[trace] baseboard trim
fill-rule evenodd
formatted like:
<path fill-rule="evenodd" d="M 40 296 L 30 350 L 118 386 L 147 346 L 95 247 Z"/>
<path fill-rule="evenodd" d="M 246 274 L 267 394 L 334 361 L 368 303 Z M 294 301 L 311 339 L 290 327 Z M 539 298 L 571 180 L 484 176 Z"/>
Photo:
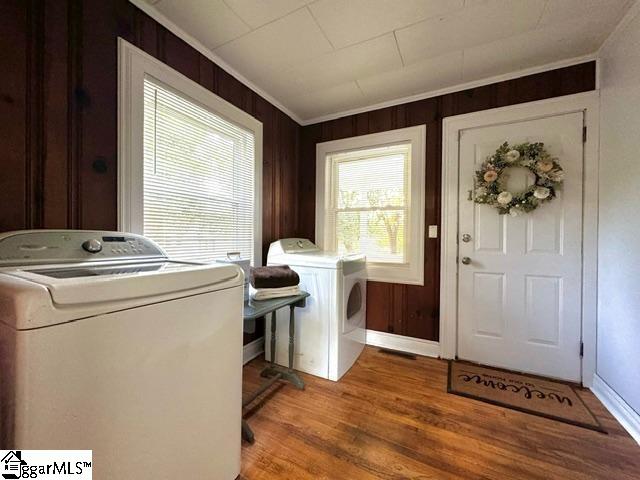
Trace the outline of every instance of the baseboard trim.
<path fill-rule="evenodd" d="M 628 405 L 620 395 L 614 390 L 600 377 L 596 374 L 593 379 L 591 390 L 607 409 L 634 439 L 640 446 L 640 416 L 632 407 Z"/>
<path fill-rule="evenodd" d="M 263 353 L 264 353 L 264 337 L 261 337 L 243 346 L 243 364 L 246 364 Z"/>
<path fill-rule="evenodd" d="M 438 342 L 404 336 L 371 330 L 366 330 L 366 344 L 379 347 L 430 357 L 439 357 L 440 347 Z"/>

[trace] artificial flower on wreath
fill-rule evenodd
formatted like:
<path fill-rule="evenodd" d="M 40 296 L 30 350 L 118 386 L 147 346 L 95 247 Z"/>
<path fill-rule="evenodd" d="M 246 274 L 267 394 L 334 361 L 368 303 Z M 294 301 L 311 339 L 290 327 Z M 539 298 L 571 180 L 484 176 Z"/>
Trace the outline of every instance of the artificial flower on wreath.
<path fill-rule="evenodd" d="M 474 202 L 480 204 L 487 204 L 497 209 L 499 214 L 508 214 L 515 216 L 532 211 L 542 204 L 554 199 L 564 180 L 564 171 L 560 165 L 557 158 L 551 156 L 544 147 L 544 143 L 540 142 L 531 143 L 527 142 L 510 146 L 508 142 L 504 142 L 497 150 L 484 161 L 480 169 L 476 171 L 475 176 Z M 504 171 L 511 167 L 525 167 L 535 175 L 535 182 L 523 192 L 511 192 L 506 189 Z"/>

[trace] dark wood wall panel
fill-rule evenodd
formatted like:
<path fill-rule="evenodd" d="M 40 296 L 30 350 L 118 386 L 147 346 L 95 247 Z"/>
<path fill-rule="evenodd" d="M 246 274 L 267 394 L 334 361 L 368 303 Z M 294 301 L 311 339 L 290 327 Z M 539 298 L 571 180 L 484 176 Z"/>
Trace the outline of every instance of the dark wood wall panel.
<path fill-rule="evenodd" d="M 3 76 L 0 83 L 2 170 L 0 181 L 0 231 L 25 228 L 91 228 L 114 229 L 117 224 L 117 41 L 122 37 L 261 121 L 264 129 L 263 227 L 265 250 L 270 242 L 281 236 L 294 235 L 297 231 L 297 168 L 301 128 L 296 122 L 126 0 L 101 1 L 97 0 L 8 0 L 0 3 L 0 20 Z"/>
<path fill-rule="evenodd" d="M 2 54 L 2 75 L 0 75 L 0 132 L 2 172 L 0 176 L 0 217 L 6 225 L 28 226 L 31 221 L 28 211 L 31 201 L 28 197 L 27 188 L 28 156 L 26 151 L 27 91 L 28 80 L 27 61 L 29 57 L 28 38 L 31 28 L 28 18 L 28 10 L 18 3 L 8 2 L 0 2 L 0 50 Z"/>
<path fill-rule="evenodd" d="M 44 3 L 43 17 L 50 20 L 44 24 L 44 36 L 42 40 L 48 48 L 43 50 L 44 55 L 43 64 L 44 71 L 43 106 L 41 121 L 47 127 L 40 133 L 43 137 L 43 173 L 42 226 L 49 228 L 64 228 L 68 223 L 68 213 L 70 209 L 69 186 L 69 153 L 68 143 L 69 91 L 68 84 L 69 52 L 67 39 L 69 34 L 67 21 L 68 11 L 64 2 L 53 2 Z"/>
<path fill-rule="evenodd" d="M 81 16 L 72 18 L 72 22 L 78 22 L 81 33 L 80 45 L 77 45 L 81 66 L 81 84 L 75 88 L 74 95 L 80 111 L 80 123 L 81 133 L 78 138 L 80 151 L 78 167 L 80 201 L 78 205 L 80 228 L 99 229 L 108 226 L 114 230 L 117 226 L 117 196 L 117 36 L 130 32 L 125 11 L 122 2 L 81 2 Z"/>
<path fill-rule="evenodd" d="M 427 99 L 349 116 L 321 123 L 303 127 L 301 143 L 299 216 L 298 220 L 300 236 L 315 238 L 315 149 L 317 143 L 337 139 L 423 124 L 427 125 L 426 175 L 425 179 L 426 193 L 425 219 L 427 225 L 440 225 L 441 171 L 441 155 L 442 121 L 444 117 L 587 91 L 595 88 L 595 62 L 590 62 L 578 65 Z M 367 311 L 368 328 L 375 330 L 438 341 L 439 313 L 440 248 L 440 239 L 425 239 L 425 286 L 413 286 L 375 282 L 368 282 Z"/>
<path fill-rule="evenodd" d="M 296 122 L 126 0 L 5 0 L 0 3 L 0 63 L 3 73 L 0 77 L 0 159 L 2 170 L 0 177 L 0 231 L 29 228 L 117 229 L 117 41 L 121 37 L 263 122 L 263 260 L 270 242 L 280 237 L 297 234 L 298 165 L 301 128 Z"/>

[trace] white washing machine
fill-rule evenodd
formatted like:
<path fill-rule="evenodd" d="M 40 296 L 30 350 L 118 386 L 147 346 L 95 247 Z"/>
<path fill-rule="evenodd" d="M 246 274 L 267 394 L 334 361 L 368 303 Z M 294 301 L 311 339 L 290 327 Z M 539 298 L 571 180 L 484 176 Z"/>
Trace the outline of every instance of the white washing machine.
<path fill-rule="evenodd" d="M 170 260 L 156 244 L 143 237 L 129 233 L 43 230 L 6 233 L 0 237 L 0 449 L 93 449 L 94 479 L 132 478 L 153 480 L 183 478 L 232 480 L 240 471 L 243 275 L 238 266 L 225 264 L 202 265 Z"/>
<path fill-rule="evenodd" d="M 310 240 L 297 238 L 278 240 L 269 246 L 268 265 L 288 265 L 300 275 L 300 287 L 311 295 L 306 302 L 306 307 L 296 310 L 294 369 L 335 381 L 339 380 L 355 362 L 364 348 L 366 331 L 366 257 L 360 254 L 346 255 L 323 251 Z M 281 309 L 277 315 L 276 362 L 286 367 L 288 360 L 288 311 Z M 270 359 L 270 318 L 267 318 L 265 345 L 266 358 Z"/>

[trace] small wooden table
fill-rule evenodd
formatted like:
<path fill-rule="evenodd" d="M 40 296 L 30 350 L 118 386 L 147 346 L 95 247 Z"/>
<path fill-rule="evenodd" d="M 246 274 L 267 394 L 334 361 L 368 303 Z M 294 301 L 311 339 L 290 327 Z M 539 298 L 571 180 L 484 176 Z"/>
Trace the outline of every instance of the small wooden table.
<path fill-rule="evenodd" d="M 308 292 L 302 292 L 298 295 L 259 301 L 251 300 L 245 301 L 243 314 L 244 320 L 253 320 L 263 317 L 271 313 L 270 364 L 262 370 L 261 376 L 268 378 L 257 390 L 243 400 L 243 407 L 247 406 L 279 380 L 287 381 L 300 390 L 304 389 L 304 382 L 293 369 L 295 325 L 295 308 L 306 306 L 306 298 L 310 296 Z M 276 346 L 276 311 L 288 306 L 290 310 L 289 321 L 289 336 L 288 369 L 275 364 Z M 253 432 L 243 417 L 242 422 L 242 437 L 250 443 L 254 443 L 255 439 Z"/>

